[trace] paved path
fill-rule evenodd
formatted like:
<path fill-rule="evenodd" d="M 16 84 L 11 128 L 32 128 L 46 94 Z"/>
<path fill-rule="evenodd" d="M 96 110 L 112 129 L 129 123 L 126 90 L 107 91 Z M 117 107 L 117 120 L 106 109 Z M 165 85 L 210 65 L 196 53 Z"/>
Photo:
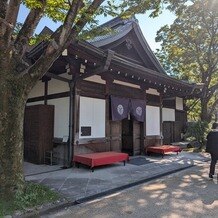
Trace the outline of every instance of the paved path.
<path fill-rule="evenodd" d="M 197 162 L 206 160 L 205 156 L 201 154 L 191 154 L 183 152 L 181 154 L 177 155 L 174 153 L 170 155 L 167 155 L 163 158 L 156 156 L 146 157 L 146 161 L 147 160 L 151 161 L 147 164 L 144 164 L 139 166 L 127 163 L 124 167 L 122 163 L 113 164 L 109 166 L 99 167 L 93 172 L 88 169 L 83 167 L 79 168 L 73 168 L 65 170 L 61 170 L 48 173 L 36 174 L 37 175 L 26 176 L 26 180 L 32 181 L 43 184 L 48 186 L 52 189 L 57 191 L 66 198 L 70 202 L 80 201 L 80 202 L 89 197 L 95 195 L 99 195 L 113 191 L 117 191 L 117 189 L 129 186 L 150 180 L 173 172 L 179 170 L 192 166 Z M 25 171 L 31 171 L 29 169 Z"/>
<path fill-rule="evenodd" d="M 67 208 L 54 214 L 47 215 L 43 217 L 62 217 L 66 218 L 70 217 L 79 218 L 109 218 L 128 217 L 141 218 L 145 217 L 154 218 L 175 218 L 179 217 L 192 218 L 218 217 L 218 183 L 216 177 L 212 182 L 208 178 L 208 173 L 209 163 L 198 161 L 194 167 L 170 175 L 147 183 L 130 188 L 112 195 L 95 200 L 91 202 L 81 204 Z"/>

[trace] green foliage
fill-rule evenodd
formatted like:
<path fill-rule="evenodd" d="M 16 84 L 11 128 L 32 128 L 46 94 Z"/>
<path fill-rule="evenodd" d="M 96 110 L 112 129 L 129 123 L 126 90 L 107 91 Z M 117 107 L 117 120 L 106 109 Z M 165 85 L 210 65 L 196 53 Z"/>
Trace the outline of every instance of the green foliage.
<path fill-rule="evenodd" d="M 195 114 L 195 119 L 208 117 L 207 121 L 210 121 L 216 107 L 217 102 L 215 99 L 215 92 L 218 87 L 218 19 L 218 4 L 213 0 L 196 0 L 190 1 L 184 0 L 182 1 L 172 1 L 168 8 L 174 12 L 177 16 L 177 18 L 171 26 L 165 26 L 160 29 L 157 34 L 156 41 L 162 42 L 162 49 L 157 51 L 157 55 L 162 64 L 167 72 L 171 75 L 182 80 L 187 80 L 190 82 L 201 83 L 205 84 L 204 88 L 202 89 L 201 104 Z M 201 110 L 202 107 L 206 107 L 206 110 Z"/>
<path fill-rule="evenodd" d="M 28 208 L 30 208 L 41 205 L 45 203 L 54 202 L 59 199 L 59 197 L 57 193 L 53 192 L 48 188 L 44 186 L 37 184 L 31 183 L 27 183 L 25 189 L 24 193 L 19 193 L 15 196 L 15 200 L 14 201 L 6 202 L 0 199 L 0 217 L 5 216 L 3 215 L 13 214 L 16 210 L 23 211 Z"/>
<path fill-rule="evenodd" d="M 195 99 L 191 99 L 186 101 L 186 105 L 189 109 L 187 116 L 188 114 L 188 120 L 198 121 L 196 120 L 198 120 L 200 116 L 201 106 L 200 101 Z"/>
<path fill-rule="evenodd" d="M 30 38 L 29 45 L 34 45 L 44 40 L 48 41 L 49 39 L 50 41 L 50 35 L 44 34 L 46 35 L 36 35 L 38 34 L 34 35 L 31 39 Z"/>
<path fill-rule="evenodd" d="M 87 0 L 83 0 L 83 6 L 78 12 L 75 20 L 72 27 L 81 19 L 87 19 L 87 23 L 83 29 L 79 34 L 78 39 L 90 39 L 97 35 L 101 35 L 112 30 L 104 29 L 98 29 L 99 21 L 99 16 L 106 16 L 117 17 L 119 16 L 123 18 L 129 18 L 135 14 L 144 13 L 149 10 L 150 11 L 150 17 L 154 17 L 158 15 L 161 10 L 161 2 L 168 2 L 166 1 L 156 0 L 152 1 L 148 0 L 136 0 L 130 1 L 110 0 L 104 1 L 102 5 L 97 9 L 95 13 L 91 16 L 87 14 L 87 10 L 94 1 Z M 22 0 L 23 4 L 29 9 L 38 8 L 44 8 L 44 12 L 43 16 L 46 16 L 50 18 L 55 22 L 59 22 L 64 23 L 66 17 L 71 4 L 74 4 L 73 1 L 59 0 L 47 0 L 45 4 L 40 0 Z M 30 40 L 30 45 L 33 45 L 40 41 L 40 36 L 34 35 Z"/>
<path fill-rule="evenodd" d="M 188 124 L 186 133 L 185 134 L 185 138 L 189 139 L 190 140 L 195 140 L 200 143 L 201 147 L 204 146 L 206 139 L 208 124 L 207 122 L 198 121 L 196 122 L 192 122 Z"/>

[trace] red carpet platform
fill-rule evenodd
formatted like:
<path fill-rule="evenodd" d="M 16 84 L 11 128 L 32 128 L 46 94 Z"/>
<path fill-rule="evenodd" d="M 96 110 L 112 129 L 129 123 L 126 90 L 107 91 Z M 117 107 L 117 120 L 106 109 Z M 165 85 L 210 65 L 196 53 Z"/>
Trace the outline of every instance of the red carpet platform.
<path fill-rule="evenodd" d="M 146 153 L 150 153 L 150 152 L 162 154 L 163 157 L 164 155 L 165 154 L 171 152 L 176 152 L 178 155 L 178 152 L 181 152 L 182 150 L 179 146 L 167 145 L 163 145 L 161 146 L 152 146 L 147 147 L 146 152 Z"/>
<path fill-rule="evenodd" d="M 73 161 L 75 162 L 73 163 L 82 163 L 82 164 L 90 166 L 92 169 L 97 166 L 112 164 L 112 163 L 119 162 L 123 161 L 125 166 L 125 163 L 128 159 L 129 161 L 129 155 L 125 153 L 114 152 L 110 151 L 112 152 L 102 152 L 96 153 L 84 154 L 74 155 Z"/>

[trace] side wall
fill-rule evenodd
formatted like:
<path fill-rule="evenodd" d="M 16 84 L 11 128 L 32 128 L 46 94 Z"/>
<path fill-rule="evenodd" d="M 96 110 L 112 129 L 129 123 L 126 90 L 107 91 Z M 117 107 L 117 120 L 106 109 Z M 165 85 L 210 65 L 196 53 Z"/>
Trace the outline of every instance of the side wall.
<path fill-rule="evenodd" d="M 79 110 L 77 120 L 74 124 L 78 132 L 75 132 L 75 139 L 74 143 L 75 147 L 75 153 L 84 153 L 100 151 L 116 150 L 121 151 L 121 130 L 122 132 L 121 122 L 117 122 L 111 121 L 108 100 L 106 92 L 106 81 L 102 80 L 100 76 L 94 76 L 78 83 L 76 89 L 80 96 L 77 106 Z M 145 124 L 140 124 L 141 138 L 141 152 L 143 152 L 145 147 L 151 145 L 160 144 L 162 139 L 162 121 L 175 121 L 183 111 L 183 100 L 179 98 L 173 102 L 173 106 L 168 107 L 166 103 L 162 109 L 161 104 L 161 97 L 159 92 L 155 89 L 141 90 L 140 87 L 129 83 L 125 83 L 115 80 L 110 86 L 108 95 L 115 95 L 124 97 L 142 99 L 146 101 L 146 115 Z M 55 107 L 54 137 L 59 138 L 67 137 L 69 134 L 69 88 L 67 83 L 53 79 L 48 82 L 48 87 L 47 104 L 56 106 Z M 45 99 L 44 94 L 44 82 L 39 81 L 30 94 L 27 105 L 43 104 Z M 83 128 L 83 131 L 89 131 L 91 128 L 91 134 L 86 135 L 82 134 L 81 127 L 89 127 L 87 128 Z M 60 76 L 69 77 L 68 74 Z"/>
<path fill-rule="evenodd" d="M 55 113 L 54 122 L 54 137 L 57 138 L 62 138 L 69 135 L 69 87 L 68 83 L 63 82 L 55 79 L 51 79 L 48 83 L 47 104 L 50 105 L 54 105 L 55 109 L 54 108 Z M 27 103 L 27 107 L 28 106 L 32 105 L 45 104 L 45 99 L 44 95 L 45 91 L 45 83 L 40 80 L 33 89 L 29 95 L 29 99 Z M 69 77 L 69 75 L 65 74 L 61 76 L 65 77 Z"/>
<path fill-rule="evenodd" d="M 166 145 L 167 144 L 174 142 L 177 142 L 182 140 L 182 134 L 181 134 L 183 131 L 187 121 L 187 114 L 185 110 L 184 109 L 184 103 L 182 98 L 180 98 L 176 97 L 176 98 L 165 99 L 163 102 L 163 134 L 164 138 L 163 141 Z"/>

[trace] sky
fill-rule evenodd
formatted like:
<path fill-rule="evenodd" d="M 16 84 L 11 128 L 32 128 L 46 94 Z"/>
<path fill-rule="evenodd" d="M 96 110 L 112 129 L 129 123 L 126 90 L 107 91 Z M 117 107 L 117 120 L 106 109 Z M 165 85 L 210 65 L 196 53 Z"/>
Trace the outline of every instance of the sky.
<path fill-rule="evenodd" d="M 169 25 L 173 23 L 175 17 L 173 14 L 166 10 L 164 10 L 162 14 L 155 18 L 151 18 L 146 14 L 136 15 L 137 20 L 138 19 L 140 27 L 142 31 L 144 36 L 152 50 L 154 51 L 158 48 L 160 48 L 160 44 L 155 42 L 156 32 L 163 26 L 167 24 Z M 59 22 L 55 23 L 51 20 L 48 18 L 42 18 L 39 24 L 36 29 L 36 33 L 40 33 L 42 29 L 46 26 L 48 26 L 51 30 L 55 31 L 60 24 Z M 28 10 L 25 6 L 21 5 L 21 6 L 18 17 L 18 22 L 24 23 L 25 19 L 28 14 Z M 106 22 L 108 18 L 99 18 L 99 24 Z"/>

